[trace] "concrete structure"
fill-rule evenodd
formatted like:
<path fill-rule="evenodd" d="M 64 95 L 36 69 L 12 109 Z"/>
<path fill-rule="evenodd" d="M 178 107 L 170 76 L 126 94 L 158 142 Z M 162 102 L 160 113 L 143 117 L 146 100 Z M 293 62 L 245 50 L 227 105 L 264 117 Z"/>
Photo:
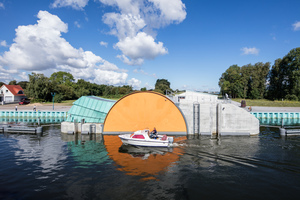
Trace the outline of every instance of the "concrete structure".
<path fill-rule="evenodd" d="M 77 133 L 87 134 L 96 133 L 102 133 L 103 128 L 103 124 L 101 123 L 82 123 L 82 121 L 78 122 L 74 121 L 76 122 L 62 122 L 61 125 L 61 132 L 64 133 L 72 134 Z"/>
<path fill-rule="evenodd" d="M 2 85 L 0 89 L 0 102 L 8 103 L 13 102 L 18 102 L 22 100 L 20 99 L 26 98 L 26 97 L 21 86 L 17 85 Z"/>
<path fill-rule="evenodd" d="M 228 101 L 219 101 L 215 95 L 211 95 L 206 93 L 188 92 L 173 96 L 169 98 L 159 93 L 147 91 L 148 92 L 138 92 L 132 93 L 122 98 L 113 105 L 107 114 L 104 123 L 94 123 L 87 120 L 83 121 L 85 118 L 89 119 L 88 115 L 85 116 L 84 113 L 78 112 L 82 120 L 78 120 L 71 122 L 63 122 L 61 128 L 61 132 L 73 134 L 75 132 L 90 133 L 117 134 L 128 133 L 146 128 L 153 129 L 155 126 L 159 133 L 171 135 L 208 135 L 212 137 L 226 135 L 255 135 L 259 134 L 259 120 L 245 110 L 235 105 L 226 103 Z M 97 106 L 90 104 L 94 109 L 98 109 Z M 87 106 L 78 104 L 79 107 Z M 103 101 L 97 104 L 102 105 Z M 106 111 L 109 110 L 104 106 Z M 104 99 L 98 99 L 100 101 Z"/>
<path fill-rule="evenodd" d="M 177 135 L 187 135 L 187 128 L 186 123 L 184 117 L 176 105 L 168 98 L 166 96 L 156 92 L 147 91 L 145 92 L 137 92 L 129 94 L 116 102 L 110 110 L 105 119 L 103 133 L 106 134 L 116 134 L 131 133 L 137 130 L 141 130 L 147 128 L 152 130 L 155 127 L 160 134 Z"/>
<path fill-rule="evenodd" d="M 218 134 L 219 135 L 255 135 L 259 134 L 259 120 L 245 110 L 238 107 L 232 104 L 227 104 L 217 100 L 217 96 L 203 93 L 191 92 L 188 92 L 172 97 L 176 103 L 178 107 L 184 115 L 187 123 L 188 129 L 188 134 L 191 135 L 199 134 L 200 135 L 209 135 L 213 136 Z"/>
<path fill-rule="evenodd" d="M 116 101 L 105 99 L 99 97 L 93 96 L 83 96 L 74 102 L 72 107 L 68 112 L 68 116 L 66 121 L 61 123 L 61 132 L 64 133 L 74 134 L 79 132 L 83 134 L 98 133 L 102 133 L 103 127 L 103 123 L 108 112 L 115 103 Z"/>

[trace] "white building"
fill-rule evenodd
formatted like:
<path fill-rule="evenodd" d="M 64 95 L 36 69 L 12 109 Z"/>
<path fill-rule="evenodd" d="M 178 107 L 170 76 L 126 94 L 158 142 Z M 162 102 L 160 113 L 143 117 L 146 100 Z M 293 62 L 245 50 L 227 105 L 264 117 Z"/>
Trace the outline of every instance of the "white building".
<path fill-rule="evenodd" d="M 13 102 L 18 102 L 22 100 L 20 99 L 26 98 L 26 97 L 22 88 L 20 85 L 2 85 L 0 89 L 0 102 L 4 102 L 3 101 L 6 103 Z"/>
<path fill-rule="evenodd" d="M 212 94 L 197 92 L 187 91 L 178 95 L 176 95 L 172 98 L 171 98 L 174 102 L 175 103 L 190 103 L 199 102 L 199 103 L 203 102 L 210 103 L 217 102 L 218 96 L 216 95 L 212 95 Z"/>

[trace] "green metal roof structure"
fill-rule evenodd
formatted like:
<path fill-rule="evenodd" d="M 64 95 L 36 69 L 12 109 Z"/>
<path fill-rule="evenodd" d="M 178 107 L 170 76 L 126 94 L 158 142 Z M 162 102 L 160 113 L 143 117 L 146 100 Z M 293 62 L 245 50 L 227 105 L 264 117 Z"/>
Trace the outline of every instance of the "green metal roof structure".
<path fill-rule="evenodd" d="M 110 109 L 114 104 L 117 101 L 102 98 L 94 96 L 83 96 L 76 100 L 73 104 L 73 105 L 68 112 L 67 122 L 72 122 L 76 119 L 77 122 L 80 122 L 84 118 L 86 123 L 104 123 L 105 118 Z"/>

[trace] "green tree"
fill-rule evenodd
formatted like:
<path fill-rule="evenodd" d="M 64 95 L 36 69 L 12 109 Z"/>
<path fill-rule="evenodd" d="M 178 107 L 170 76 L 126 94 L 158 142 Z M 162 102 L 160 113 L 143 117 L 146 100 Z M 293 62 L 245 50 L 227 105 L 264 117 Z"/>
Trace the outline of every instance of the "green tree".
<path fill-rule="evenodd" d="M 243 84 L 241 76 L 241 68 L 237 65 L 232 65 L 224 72 L 219 80 L 219 85 L 221 89 L 220 93 L 224 95 L 226 93 L 233 98 L 238 98 L 243 96 Z"/>
<path fill-rule="evenodd" d="M 17 81 L 15 80 L 11 80 L 13 81 L 10 81 L 8 85 L 17 85 Z"/>
<path fill-rule="evenodd" d="M 167 90 L 173 91 L 172 90 L 170 87 L 170 82 L 166 79 L 157 79 L 156 83 L 155 84 L 155 90 L 153 91 L 161 92 L 159 93 L 166 94 Z"/>
<path fill-rule="evenodd" d="M 277 59 L 271 69 L 269 75 L 268 98 L 271 99 L 278 99 L 285 98 L 286 96 L 290 97 L 294 94 L 299 100 L 300 98 L 300 47 L 293 49 L 285 56 L 281 59 Z"/>
<path fill-rule="evenodd" d="M 48 77 L 44 76 L 44 74 L 37 74 L 33 72 L 31 75 L 29 73 L 29 82 L 25 91 L 26 95 L 30 98 L 34 99 L 38 99 L 47 101 L 51 101 L 52 99 L 51 92 L 56 92 L 56 89 L 54 84 L 50 81 Z"/>
<path fill-rule="evenodd" d="M 26 89 L 29 82 L 27 81 L 21 81 L 16 84 L 19 85 L 23 88 L 24 91 Z"/>
<path fill-rule="evenodd" d="M 73 75 L 68 72 L 58 71 L 60 72 L 56 72 L 51 75 L 50 78 L 51 81 L 56 81 L 60 86 L 60 84 L 64 84 L 70 86 L 72 86 L 75 79 L 74 79 Z"/>

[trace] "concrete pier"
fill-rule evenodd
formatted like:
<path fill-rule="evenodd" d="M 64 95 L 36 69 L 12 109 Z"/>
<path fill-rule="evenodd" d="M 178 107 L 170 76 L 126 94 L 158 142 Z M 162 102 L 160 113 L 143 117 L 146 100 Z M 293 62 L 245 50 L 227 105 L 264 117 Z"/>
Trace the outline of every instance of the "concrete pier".
<path fill-rule="evenodd" d="M 230 135 L 259 135 L 259 121 L 256 117 L 245 110 L 233 104 L 227 103 L 227 101 L 219 101 L 215 95 L 212 95 L 194 92 L 187 92 L 182 94 L 172 97 L 173 100 L 184 115 L 188 128 L 188 133 L 186 134 L 193 135 L 197 134 L 202 135 L 209 135 L 213 137 L 219 135 L 219 136 Z M 199 118 L 195 113 L 195 105 L 199 105 Z M 199 134 L 195 130 L 195 126 L 198 126 L 199 124 Z"/>

